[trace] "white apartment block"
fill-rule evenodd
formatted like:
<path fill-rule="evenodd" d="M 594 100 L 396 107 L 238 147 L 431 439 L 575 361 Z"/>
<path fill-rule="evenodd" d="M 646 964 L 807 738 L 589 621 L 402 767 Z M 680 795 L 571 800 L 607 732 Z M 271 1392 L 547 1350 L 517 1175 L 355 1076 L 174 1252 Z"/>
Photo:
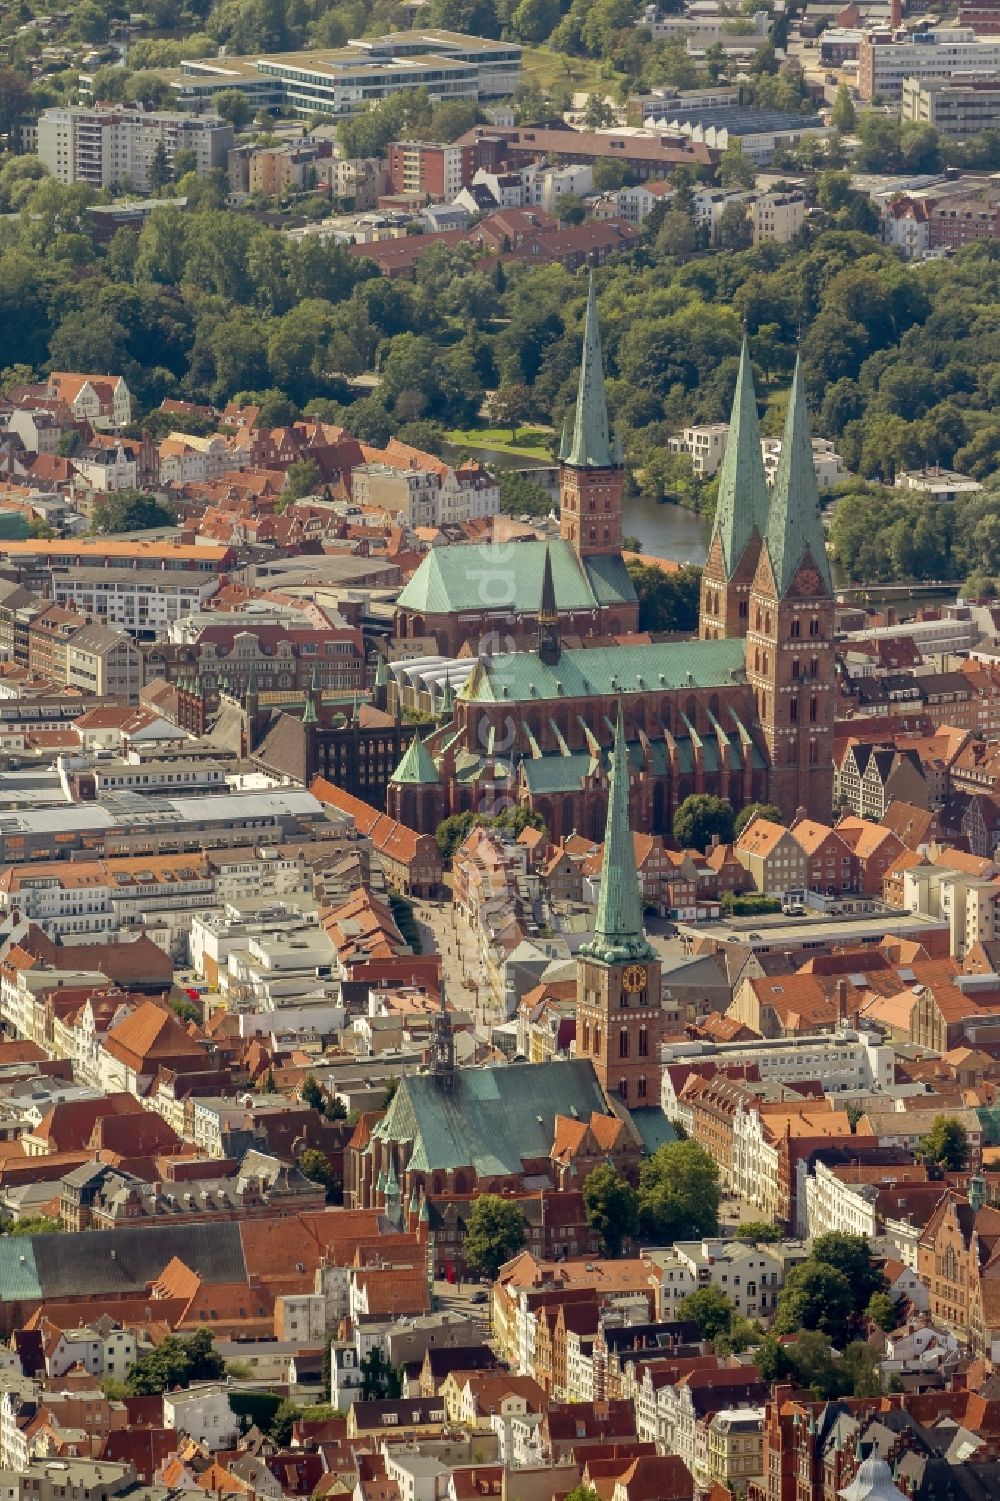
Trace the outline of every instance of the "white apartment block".
<path fill-rule="evenodd" d="M 113 447 L 88 449 L 71 460 L 74 470 L 91 490 L 106 492 L 135 488 L 137 483 L 138 466 L 134 451 L 122 445 Z"/>
<path fill-rule="evenodd" d="M 666 1044 L 663 1051 L 663 1064 L 711 1062 L 721 1069 L 757 1064 L 762 1081 L 787 1084 L 819 1079 L 827 1093 L 885 1090 L 895 1082 L 895 1050 L 881 1041 L 877 1033 L 844 1028 L 832 1034 L 756 1040 L 750 1043 L 712 1044 L 684 1043 Z M 662 1109 L 669 1119 L 679 1119 L 679 1105 L 668 1073 L 665 1068 L 661 1098 Z"/>
<path fill-rule="evenodd" d="M 724 456 L 729 427 L 725 421 L 691 426 L 668 438 L 668 447 L 671 452 L 690 455 L 694 472 L 700 477 L 709 478 L 717 472 Z M 812 443 L 814 467 L 819 490 L 828 490 L 848 479 L 847 467 L 829 439 L 813 438 Z M 761 448 L 766 477 L 769 484 L 773 484 L 781 452 L 781 438 L 761 438 Z"/>
<path fill-rule="evenodd" d="M 171 623 L 201 607 L 219 586 L 218 576 L 187 570 L 76 567 L 51 576 L 54 601 L 88 614 L 99 621 L 146 637 L 156 634 L 164 636 Z"/>
<path fill-rule="evenodd" d="M 907 911 L 948 920 L 950 932 L 950 953 L 960 962 L 977 943 L 994 941 L 1000 934 L 1000 883 L 995 876 L 977 876 L 936 865 L 926 865 L 904 872 L 903 891 L 904 906 Z"/>
<path fill-rule="evenodd" d="M 394 452 L 389 448 L 382 458 L 354 468 L 351 478 L 352 500 L 360 506 L 379 506 L 403 524 L 413 527 L 457 526 L 471 520 L 487 518 L 498 514 L 500 497 L 498 480 L 487 470 L 471 463 L 457 469 L 434 459 L 425 465 Z"/>
<path fill-rule="evenodd" d="M 202 1444 L 211 1452 L 235 1446 L 239 1436 L 239 1425 L 229 1405 L 228 1391 L 225 1385 L 205 1385 L 163 1394 L 163 1419 L 165 1426 L 185 1432 L 194 1441 Z"/>
<path fill-rule="evenodd" d="M 159 446 L 159 475 L 162 483 L 200 483 L 214 480 L 227 471 L 240 467 L 241 461 L 240 455 L 231 451 L 226 438 L 218 434 L 202 437 L 172 432 Z"/>
<path fill-rule="evenodd" d="M 782 1216 L 782 1197 L 779 1168 L 779 1150 L 777 1144 L 767 1138 L 762 1118 L 755 1104 L 746 1105 L 740 1102 L 735 1112 L 733 1122 L 732 1166 L 730 1179 L 733 1190 L 756 1207 L 765 1221 L 778 1222 Z"/>
<path fill-rule="evenodd" d="M 715 474 L 720 466 L 724 455 L 729 425 L 726 421 L 685 428 L 681 433 L 668 438 L 668 447 L 671 452 L 691 455 L 693 471 L 700 477 L 707 478 Z"/>
<path fill-rule="evenodd" d="M 748 1319 L 768 1317 L 774 1312 L 783 1280 L 782 1260 L 762 1247 L 717 1239 L 699 1242 L 676 1242 L 669 1253 L 651 1252 L 651 1259 L 657 1264 L 660 1278 L 657 1318 L 666 1322 L 678 1318 L 680 1305 L 687 1296 L 703 1287 L 718 1287 L 732 1303 L 737 1312 Z"/>
<path fill-rule="evenodd" d="M 752 227 L 753 242 L 755 246 L 765 241 L 773 241 L 780 244 L 788 244 L 803 226 L 805 217 L 805 199 L 801 193 L 772 191 L 763 193 L 750 202 L 748 212 Z"/>
<path fill-rule="evenodd" d="M 85 1326 L 62 1331 L 54 1347 L 46 1353 L 46 1372 L 51 1377 L 63 1376 L 74 1365 L 80 1365 L 91 1375 L 101 1379 L 122 1380 L 137 1359 L 137 1342 L 133 1331 L 112 1325 L 111 1319 L 101 1319 L 93 1326 Z"/>
<path fill-rule="evenodd" d="M 436 474 L 416 469 L 400 469 L 384 462 L 375 461 L 355 467 L 351 474 L 352 499 L 360 506 L 379 506 L 400 522 L 411 527 L 435 527 L 439 520 L 439 478 Z"/>
<path fill-rule="evenodd" d="M 547 213 L 554 213 L 558 202 L 561 198 L 572 195 L 583 197 L 593 190 L 593 168 L 591 164 L 570 164 L 560 167 L 551 168 L 543 172 L 541 179 L 541 206 Z"/>
<path fill-rule="evenodd" d="M 720 7 L 700 6 L 684 15 L 662 15 L 657 4 L 646 5 L 638 24 L 650 31 L 655 39 L 681 39 L 690 51 L 700 51 L 719 43 L 736 39 L 729 28 L 732 20 L 729 11 Z M 741 25 L 746 27 L 746 37 L 759 39 L 767 35 L 771 26 L 771 17 L 768 11 L 762 9 L 740 19 Z"/>
<path fill-rule="evenodd" d="M 932 29 L 912 36 L 885 28 L 873 28 L 862 32 L 859 47 L 858 93 L 864 103 L 901 104 L 905 80 L 953 79 L 956 75 L 975 74 L 996 76 L 1000 70 L 1000 36 L 978 38 L 971 27 L 948 26 Z"/>
<path fill-rule="evenodd" d="M 845 482 L 849 477 L 847 467 L 830 440 L 813 437 L 812 442 L 813 461 L 818 489 L 822 492 Z M 780 460 L 782 441 L 780 437 L 761 439 L 761 446 L 766 478 L 769 486 L 773 486 Z"/>
<path fill-rule="evenodd" d="M 542 171 L 537 164 L 532 163 L 503 173 L 494 173 L 485 168 L 478 168 L 472 180 L 474 185 L 484 185 L 492 195 L 500 209 L 541 206 L 542 197 Z"/>
<path fill-rule="evenodd" d="M 806 1232 L 810 1238 L 831 1232 L 862 1236 L 871 1240 L 876 1238 L 877 1218 L 874 1207 L 878 1187 L 872 1184 L 843 1182 L 824 1162 L 816 1162 L 814 1172 L 805 1179 Z"/>
<path fill-rule="evenodd" d="M 138 193 L 151 192 L 153 165 L 161 145 L 170 168 L 178 151 L 194 151 L 199 176 L 215 168 L 225 169 L 234 138 L 233 125 L 215 114 L 195 115 L 121 107 L 101 108 L 66 106 L 44 110 L 38 122 L 38 158 L 58 181 L 68 184 L 84 183 L 98 189 L 119 187 L 128 181 Z"/>

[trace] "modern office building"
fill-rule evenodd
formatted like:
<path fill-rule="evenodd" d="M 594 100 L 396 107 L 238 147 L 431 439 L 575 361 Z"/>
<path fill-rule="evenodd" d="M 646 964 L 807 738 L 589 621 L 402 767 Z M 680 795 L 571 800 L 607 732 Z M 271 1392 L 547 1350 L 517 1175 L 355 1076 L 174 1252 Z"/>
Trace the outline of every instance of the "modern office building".
<path fill-rule="evenodd" d="M 909 76 L 903 80 L 900 114 L 902 120 L 930 124 L 942 135 L 954 140 L 962 140 L 984 131 L 1000 129 L 1000 76 L 995 72 L 991 75 L 973 75 L 931 79 Z"/>
<path fill-rule="evenodd" d="M 171 78 L 179 103 L 191 108 L 205 108 L 218 90 L 238 88 L 246 92 L 254 108 L 287 108 L 303 119 L 318 111 L 339 117 L 355 115 L 371 104 L 401 91 L 424 88 L 432 100 L 497 98 L 513 94 L 521 79 L 521 47 L 516 44 L 434 29 L 397 32 L 377 38 L 352 39 L 343 48 L 239 58 L 210 58 L 184 61 Z"/>
<path fill-rule="evenodd" d="M 862 31 L 858 56 L 859 65 L 858 88 L 863 103 L 899 104 L 902 100 L 904 81 L 908 79 L 950 81 L 958 75 L 976 74 L 997 76 L 1000 71 L 1000 35 L 979 39 L 971 27 L 950 26 L 931 29 L 911 35 L 898 33 L 887 27 Z"/>

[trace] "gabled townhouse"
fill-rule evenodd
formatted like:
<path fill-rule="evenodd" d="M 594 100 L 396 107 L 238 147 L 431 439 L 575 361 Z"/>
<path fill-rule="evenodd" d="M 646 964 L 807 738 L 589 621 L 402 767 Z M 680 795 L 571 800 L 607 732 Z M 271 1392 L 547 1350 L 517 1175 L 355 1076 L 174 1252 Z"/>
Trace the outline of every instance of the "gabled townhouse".
<path fill-rule="evenodd" d="M 810 890 L 828 895 L 837 895 L 856 889 L 856 871 L 853 851 L 835 829 L 826 824 L 806 818 L 797 818 L 790 827 L 790 831 L 806 857 L 806 887 Z"/>
<path fill-rule="evenodd" d="M 785 891 L 805 889 L 807 879 L 808 862 L 806 853 L 788 829 L 758 814 L 753 817 L 742 831 L 734 846 L 736 857 L 747 871 L 757 892 L 769 895 L 782 895 Z"/>
<path fill-rule="evenodd" d="M 850 849 L 854 859 L 857 877 L 857 889 L 863 894 L 873 896 L 881 895 L 886 870 L 903 850 L 903 843 L 893 831 L 870 818 L 845 815 L 835 824 L 835 832 Z"/>

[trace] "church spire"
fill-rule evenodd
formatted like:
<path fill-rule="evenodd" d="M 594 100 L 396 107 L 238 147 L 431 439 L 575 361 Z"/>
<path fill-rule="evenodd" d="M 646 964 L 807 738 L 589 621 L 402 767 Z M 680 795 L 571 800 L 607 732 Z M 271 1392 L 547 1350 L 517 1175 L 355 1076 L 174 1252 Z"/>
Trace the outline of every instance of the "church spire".
<path fill-rule="evenodd" d="M 390 778 L 390 782 L 400 784 L 433 785 L 441 782 L 437 767 L 429 751 L 420 736 L 419 731 L 415 731 L 409 746 Z"/>
<path fill-rule="evenodd" d="M 757 406 L 747 339 L 743 339 L 729 429 L 723 460 L 720 467 L 718 496 L 713 530 L 720 540 L 726 577 L 730 578 L 742 559 L 755 527 L 762 538 L 767 528 L 769 501 L 761 450 Z"/>
<path fill-rule="evenodd" d="M 591 271 L 589 282 L 584 332 L 583 351 L 572 441 L 565 462 L 578 468 L 612 468 L 617 466 L 616 450 L 611 441 L 606 401 L 601 344 L 593 276 Z"/>
<path fill-rule="evenodd" d="M 541 596 L 537 618 L 538 638 L 538 655 L 541 662 L 550 667 L 557 664 L 561 655 L 561 645 L 559 633 L 559 619 L 552 568 L 551 551 L 546 543 L 544 557 Z"/>
<path fill-rule="evenodd" d="M 782 440 L 781 452 L 773 489 L 766 541 L 778 598 L 785 595 L 807 556 L 817 570 L 820 583 L 815 593 L 832 593 L 832 583 L 822 527 L 801 364 L 798 358 L 795 368 Z"/>
<path fill-rule="evenodd" d="M 611 766 L 609 802 L 603 852 L 603 863 L 593 939 L 582 951 L 607 963 L 617 963 L 625 960 L 656 958 L 655 952 L 646 940 L 643 929 L 643 902 L 636 862 L 634 843 L 629 821 L 629 769 L 622 710 L 619 704 Z"/>
<path fill-rule="evenodd" d="M 455 1051 L 452 1018 L 447 1005 L 443 972 L 439 982 L 439 1007 L 434 1018 L 434 1053 L 433 1074 L 442 1088 L 451 1089 L 455 1081 Z"/>

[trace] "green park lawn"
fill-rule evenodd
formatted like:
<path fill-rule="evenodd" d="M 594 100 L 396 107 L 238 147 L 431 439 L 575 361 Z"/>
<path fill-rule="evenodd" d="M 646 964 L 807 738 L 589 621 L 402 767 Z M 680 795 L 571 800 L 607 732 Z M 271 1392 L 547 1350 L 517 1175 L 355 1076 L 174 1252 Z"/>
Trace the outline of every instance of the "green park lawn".
<path fill-rule="evenodd" d="M 518 429 L 515 441 L 512 436 L 510 428 L 482 427 L 446 430 L 442 436 L 446 442 L 460 448 L 486 448 L 536 459 L 542 464 L 550 462 L 551 431 L 526 426 Z"/>
<path fill-rule="evenodd" d="M 532 79 L 542 92 L 560 90 L 575 92 L 598 93 L 602 96 L 612 92 L 614 85 L 622 76 L 596 59 L 576 58 L 542 47 L 526 47 L 522 51 L 522 66 L 525 79 Z"/>

